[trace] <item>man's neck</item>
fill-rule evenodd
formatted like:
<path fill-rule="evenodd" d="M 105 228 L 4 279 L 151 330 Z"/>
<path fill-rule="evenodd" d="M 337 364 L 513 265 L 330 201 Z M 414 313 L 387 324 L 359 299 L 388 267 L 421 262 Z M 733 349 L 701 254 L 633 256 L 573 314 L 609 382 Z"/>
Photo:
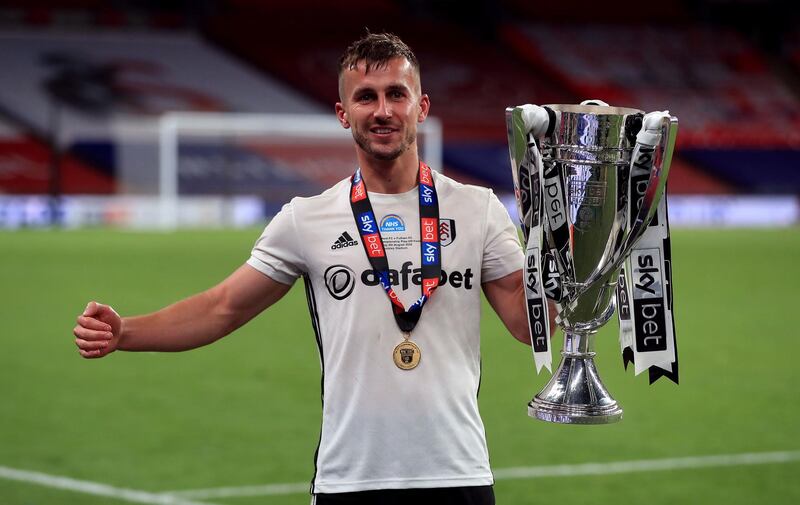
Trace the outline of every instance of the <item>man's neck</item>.
<path fill-rule="evenodd" d="M 415 150 L 409 150 L 395 160 L 379 160 L 362 153 L 358 156 L 362 174 L 368 191 L 377 193 L 392 194 L 404 193 L 414 188 L 417 184 L 417 177 L 419 166 L 419 159 Z"/>

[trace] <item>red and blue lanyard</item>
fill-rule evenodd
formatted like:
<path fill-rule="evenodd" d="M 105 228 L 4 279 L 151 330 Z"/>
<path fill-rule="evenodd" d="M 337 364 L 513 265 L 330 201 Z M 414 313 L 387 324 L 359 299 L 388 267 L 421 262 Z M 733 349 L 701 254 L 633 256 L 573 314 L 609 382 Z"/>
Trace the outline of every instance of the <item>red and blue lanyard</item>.
<path fill-rule="evenodd" d="M 407 310 L 392 289 L 389 271 L 389 266 L 379 227 L 368 196 L 366 187 L 359 167 L 351 178 L 350 202 L 353 215 L 368 259 L 372 268 L 389 298 L 395 319 L 401 331 L 408 333 L 412 331 L 418 322 L 425 304 L 439 284 L 441 273 L 441 261 L 439 235 L 439 218 L 438 199 L 430 168 L 420 161 L 418 176 L 419 216 L 420 219 L 422 294 Z"/>

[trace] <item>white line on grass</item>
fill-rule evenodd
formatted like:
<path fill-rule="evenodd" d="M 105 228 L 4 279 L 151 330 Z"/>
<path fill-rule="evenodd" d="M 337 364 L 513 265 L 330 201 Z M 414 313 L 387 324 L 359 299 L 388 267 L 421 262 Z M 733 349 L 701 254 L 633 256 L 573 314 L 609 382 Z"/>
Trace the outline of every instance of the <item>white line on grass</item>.
<path fill-rule="evenodd" d="M 625 461 L 602 463 L 593 463 L 531 467 L 515 467 L 500 469 L 494 472 L 496 479 L 518 479 L 589 475 L 604 475 L 625 473 L 674 470 L 694 468 L 736 466 L 764 464 L 786 463 L 800 461 L 800 451 L 785 451 L 781 452 L 751 453 L 673 458 Z"/>
<path fill-rule="evenodd" d="M 138 490 L 114 487 L 109 485 L 95 482 L 79 480 L 66 477 L 52 475 L 0 466 L 0 478 L 34 484 L 42 486 L 67 490 L 88 494 L 109 497 L 131 502 L 155 505 L 214 505 L 209 503 L 194 502 L 181 497 L 160 493 L 154 493 Z"/>
<path fill-rule="evenodd" d="M 228 487 L 175 491 L 165 491 L 164 494 L 189 498 L 217 498 L 254 496 L 283 495 L 304 493 L 308 493 L 310 488 L 310 482 L 305 482 L 301 483 L 290 483 Z"/>
<path fill-rule="evenodd" d="M 541 478 L 546 477 L 561 477 L 587 475 L 604 475 L 625 473 L 659 471 L 698 468 L 790 463 L 800 461 L 800 451 L 781 451 L 779 452 L 749 453 L 673 458 L 564 465 L 516 467 L 497 469 L 494 474 L 496 480 Z M 163 492 L 168 495 L 199 499 L 253 496 L 280 495 L 308 492 L 309 483 L 273 484 Z"/>

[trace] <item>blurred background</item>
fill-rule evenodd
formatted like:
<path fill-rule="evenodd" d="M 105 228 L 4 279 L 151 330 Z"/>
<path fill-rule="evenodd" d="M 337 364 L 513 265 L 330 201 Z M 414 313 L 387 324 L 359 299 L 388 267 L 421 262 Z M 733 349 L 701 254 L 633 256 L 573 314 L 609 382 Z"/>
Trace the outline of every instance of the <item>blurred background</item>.
<path fill-rule="evenodd" d="M 535 373 L 530 351 L 512 339 L 487 304 L 483 307 L 481 404 L 500 504 L 578 503 L 751 505 L 800 503 L 800 445 L 796 318 L 800 272 L 800 24 L 794 2 L 770 0 L 557 1 L 287 0 L 109 1 L 79 0 L 0 0 L 0 342 L 0 504 L 111 505 L 124 502 L 182 505 L 307 504 L 320 423 L 320 364 L 302 287 L 296 285 L 279 304 L 215 345 L 187 353 L 116 353 L 101 360 L 80 360 L 70 330 L 89 299 L 110 303 L 123 315 L 147 313 L 211 286 L 243 263 L 266 221 L 292 196 L 313 194 L 353 172 L 355 157 L 350 134 L 335 121 L 336 61 L 347 44 L 369 31 L 393 31 L 409 43 L 421 62 L 423 90 L 431 96 L 432 114 L 419 135 L 423 158 L 457 180 L 493 187 L 514 213 L 503 109 L 522 103 L 577 103 L 589 97 L 648 111 L 668 109 L 681 120 L 669 183 L 680 386 L 661 380 L 652 385 L 622 368 L 615 322 L 600 331 L 597 362 L 603 381 L 625 410 L 623 422 L 601 427 L 560 426 L 528 419 L 525 404 L 549 379 Z"/>
<path fill-rule="evenodd" d="M 354 157 L 347 133 L 334 122 L 333 105 L 337 99 L 336 63 L 344 47 L 366 31 L 394 31 L 410 44 L 421 60 L 424 91 L 431 95 L 433 119 L 422 136 L 424 158 L 456 179 L 491 186 L 513 208 L 503 116 L 504 107 L 524 103 L 576 103 L 589 97 L 649 111 L 668 109 L 680 119 L 680 134 L 669 187 L 673 222 L 678 225 L 785 225 L 797 223 L 800 177 L 800 24 L 790 1 L 726 0 L 642 2 L 624 1 L 600 5 L 586 0 L 548 3 L 515 0 L 465 2 L 404 0 L 277 1 L 239 0 L 169 1 L 1 0 L 0 15 L 0 228 L 113 225 L 125 227 L 246 226 L 261 223 L 293 195 L 312 194 L 352 172 Z"/>

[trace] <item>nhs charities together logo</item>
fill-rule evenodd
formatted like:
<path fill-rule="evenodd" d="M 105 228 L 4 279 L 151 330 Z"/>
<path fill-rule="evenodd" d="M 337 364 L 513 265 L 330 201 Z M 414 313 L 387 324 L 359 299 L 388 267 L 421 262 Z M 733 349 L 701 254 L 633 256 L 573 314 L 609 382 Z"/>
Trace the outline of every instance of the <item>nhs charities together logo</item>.
<path fill-rule="evenodd" d="M 405 223 L 401 217 L 395 214 L 388 214 L 382 218 L 380 225 L 380 229 L 381 233 L 403 232 L 406 231 Z"/>

